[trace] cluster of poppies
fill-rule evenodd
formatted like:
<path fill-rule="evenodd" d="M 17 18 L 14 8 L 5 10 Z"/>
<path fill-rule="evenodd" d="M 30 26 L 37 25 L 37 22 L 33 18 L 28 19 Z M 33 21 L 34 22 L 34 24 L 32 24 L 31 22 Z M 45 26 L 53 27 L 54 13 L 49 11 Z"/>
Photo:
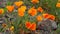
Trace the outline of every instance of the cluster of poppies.
<path fill-rule="evenodd" d="M 18 16 L 20 16 L 20 17 L 24 17 L 26 11 L 28 13 L 28 15 L 32 16 L 33 17 L 36 16 L 36 21 L 37 21 L 39 22 L 43 20 L 43 18 L 50 19 L 50 20 L 55 20 L 55 16 L 47 13 L 44 13 L 44 9 L 41 7 L 36 8 L 34 6 L 29 8 L 29 10 L 27 10 L 27 6 L 25 6 L 23 1 L 16 1 L 16 2 L 15 1 L 13 6 L 12 5 L 6 6 L 6 7 L 9 13 L 12 13 L 14 11 L 15 7 L 17 7 L 17 9 L 18 11 L 17 11 L 18 13 L 17 14 Z M 28 21 L 25 23 L 26 28 L 30 30 L 36 30 L 36 23 L 35 22 L 32 23 Z M 31 1 L 33 4 L 39 3 L 39 0 L 31 0 Z M 0 15 L 4 13 L 4 9 L 0 9 Z M 57 3 L 57 5 L 56 6 L 59 7 L 60 6 L 60 3 Z M 14 28 L 13 26 L 10 28 L 10 30 L 13 30 Z M 38 13 L 42 13 L 42 15 L 37 15 Z M 27 11 L 26 10 L 27 10 Z"/>

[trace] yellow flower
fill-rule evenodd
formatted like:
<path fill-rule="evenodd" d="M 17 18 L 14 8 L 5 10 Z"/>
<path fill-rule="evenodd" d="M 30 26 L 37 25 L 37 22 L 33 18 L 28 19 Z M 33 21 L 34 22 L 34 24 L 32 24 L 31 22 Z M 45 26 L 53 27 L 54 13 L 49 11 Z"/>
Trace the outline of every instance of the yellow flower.
<path fill-rule="evenodd" d="M 14 30 L 14 26 L 11 26 L 10 29 L 10 31 L 13 31 Z"/>
<path fill-rule="evenodd" d="M 14 2 L 14 4 L 18 7 L 20 7 L 23 3 L 23 1 L 18 1 L 20 2 Z"/>
<path fill-rule="evenodd" d="M 4 9 L 0 9 L 0 14 L 3 14 L 4 13 Z"/>

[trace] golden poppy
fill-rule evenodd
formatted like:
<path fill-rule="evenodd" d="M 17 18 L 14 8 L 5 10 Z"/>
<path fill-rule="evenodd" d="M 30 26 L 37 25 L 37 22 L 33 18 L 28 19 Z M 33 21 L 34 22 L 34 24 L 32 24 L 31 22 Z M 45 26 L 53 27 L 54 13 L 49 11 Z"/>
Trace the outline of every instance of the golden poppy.
<path fill-rule="evenodd" d="M 55 20 L 55 16 L 48 14 L 43 14 L 43 17 L 51 20 Z"/>
<path fill-rule="evenodd" d="M 14 4 L 18 7 L 20 7 L 23 3 L 23 1 L 18 1 L 20 2 L 14 2 Z"/>
<path fill-rule="evenodd" d="M 39 0 L 32 0 L 30 1 L 34 4 L 39 3 Z"/>
<path fill-rule="evenodd" d="M 21 12 L 17 14 L 22 17 L 25 15 L 23 14 L 25 13 Z"/>
<path fill-rule="evenodd" d="M 36 17 L 37 21 L 42 21 L 42 16 L 37 15 L 39 16 Z"/>
<path fill-rule="evenodd" d="M 27 29 L 29 29 L 31 25 L 31 23 L 30 22 L 26 22 L 26 24 L 25 24 Z"/>
<path fill-rule="evenodd" d="M 26 6 L 21 6 L 21 10 L 25 12 L 26 8 Z"/>
<path fill-rule="evenodd" d="M 32 31 L 36 30 L 36 23 L 32 23 L 31 28 L 30 26 L 30 30 L 34 30 Z"/>
<path fill-rule="evenodd" d="M 27 23 L 25 24 L 27 29 L 32 30 L 36 30 L 36 23 L 25 22 Z"/>
<path fill-rule="evenodd" d="M 43 11 L 42 7 L 38 7 L 38 9 L 36 9 L 40 12 L 44 12 Z"/>
<path fill-rule="evenodd" d="M 51 16 L 47 19 L 54 20 L 55 20 L 55 16 L 53 15 L 49 15 Z"/>
<path fill-rule="evenodd" d="M 60 3 L 58 2 L 56 5 L 56 7 L 60 7 Z"/>
<path fill-rule="evenodd" d="M 43 14 L 44 19 L 45 18 L 49 18 L 50 15 L 48 13 L 44 13 L 46 14 Z"/>
<path fill-rule="evenodd" d="M 37 10 L 33 7 L 29 9 L 28 12 L 29 15 L 34 16 L 37 14 Z"/>
<path fill-rule="evenodd" d="M 6 6 L 7 9 L 10 14 L 14 9 L 14 6 Z"/>
<path fill-rule="evenodd" d="M 0 9 L 0 14 L 3 14 L 4 13 L 4 9 Z"/>
<path fill-rule="evenodd" d="M 25 12 L 26 8 L 26 6 L 21 6 L 21 8 L 18 8 L 18 12 Z"/>
<path fill-rule="evenodd" d="M 26 6 L 21 6 L 21 8 L 18 8 L 18 15 L 22 17 L 23 15 L 24 17 L 24 13 L 26 9 Z"/>

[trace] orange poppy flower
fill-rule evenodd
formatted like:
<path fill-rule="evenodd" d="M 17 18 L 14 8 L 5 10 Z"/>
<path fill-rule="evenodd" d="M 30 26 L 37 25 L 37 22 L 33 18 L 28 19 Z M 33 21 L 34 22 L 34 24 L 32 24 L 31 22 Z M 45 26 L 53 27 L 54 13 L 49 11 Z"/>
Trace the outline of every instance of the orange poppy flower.
<path fill-rule="evenodd" d="M 29 29 L 31 25 L 31 23 L 30 22 L 26 22 L 26 24 L 25 24 L 27 29 Z"/>
<path fill-rule="evenodd" d="M 3 14 L 4 13 L 4 9 L 0 9 L 0 14 Z"/>
<path fill-rule="evenodd" d="M 18 12 L 25 12 L 26 8 L 26 6 L 21 6 L 21 8 L 18 8 Z"/>
<path fill-rule="evenodd" d="M 42 16 L 37 15 L 39 16 L 36 17 L 37 21 L 42 21 Z"/>
<path fill-rule="evenodd" d="M 20 6 L 22 7 L 18 10 L 22 10 L 20 11 L 25 12 L 26 8 L 26 6 Z"/>
<path fill-rule="evenodd" d="M 44 19 L 45 18 L 49 18 L 50 15 L 48 13 L 44 13 L 46 14 L 43 14 Z"/>
<path fill-rule="evenodd" d="M 35 16 L 37 14 L 37 10 L 33 7 L 34 8 L 30 8 L 28 11 L 28 14 L 32 15 L 30 16 Z"/>
<path fill-rule="evenodd" d="M 14 6 L 8 6 L 6 7 L 9 13 L 10 13 L 14 10 Z"/>
<path fill-rule="evenodd" d="M 55 20 L 55 16 L 48 14 L 43 14 L 43 17 L 51 20 Z"/>
<path fill-rule="evenodd" d="M 36 30 L 36 23 L 25 22 L 27 23 L 25 24 L 27 29 L 32 30 Z"/>
<path fill-rule="evenodd" d="M 58 2 L 56 5 L 56 7 L 60 7 L 60 3 Z"/>
<path fill-rule="evenodd" d="M 24 13 L 26 9 L 26 6 L 21 6 L 21 8 L 18 8 L 18 15 L 22 17 L 23 15 L 24 17 Z"/>
<path fill-rule="evenodd" d="M 53 20 L 55 20 L 55 16 L 51 15 L 50 16 L 48 19 Z"/>
<path fill-rule="evenodd" d="M 40 12 L 44 12 L 43 11 L 42 7 L 38 7 L 38 9 L 36 9 Z"/>
<path fill-rule="evenodd" d="M 23 14 L 25 13 L 21 12 L 17 14 L 22 17 L 25 15 Z"/>
<path fill-rule="evenodd" d="M 21 10 L 21 8 L 18 8 L 18 13 L 23 12 L 25 11 Z"/>
<path fill-rule="evenodd" d="M 30 26 L 30 30 L 34 30 L 32 31 L 36 30 L 36 23 L 32 23 L 31 28 Z"/>
<path fill-rule="evenodd" d="M 33 4 L 38 3 L 39 3 L 39 0 L 31 0 L 31 1 Z"/>
<path fill-rule="evenodd" d="M 18 1 L 20 2 L 14 2 L 14 4 L 18 7 L 20 7 L 23 3 L 23 1 Z"/>

